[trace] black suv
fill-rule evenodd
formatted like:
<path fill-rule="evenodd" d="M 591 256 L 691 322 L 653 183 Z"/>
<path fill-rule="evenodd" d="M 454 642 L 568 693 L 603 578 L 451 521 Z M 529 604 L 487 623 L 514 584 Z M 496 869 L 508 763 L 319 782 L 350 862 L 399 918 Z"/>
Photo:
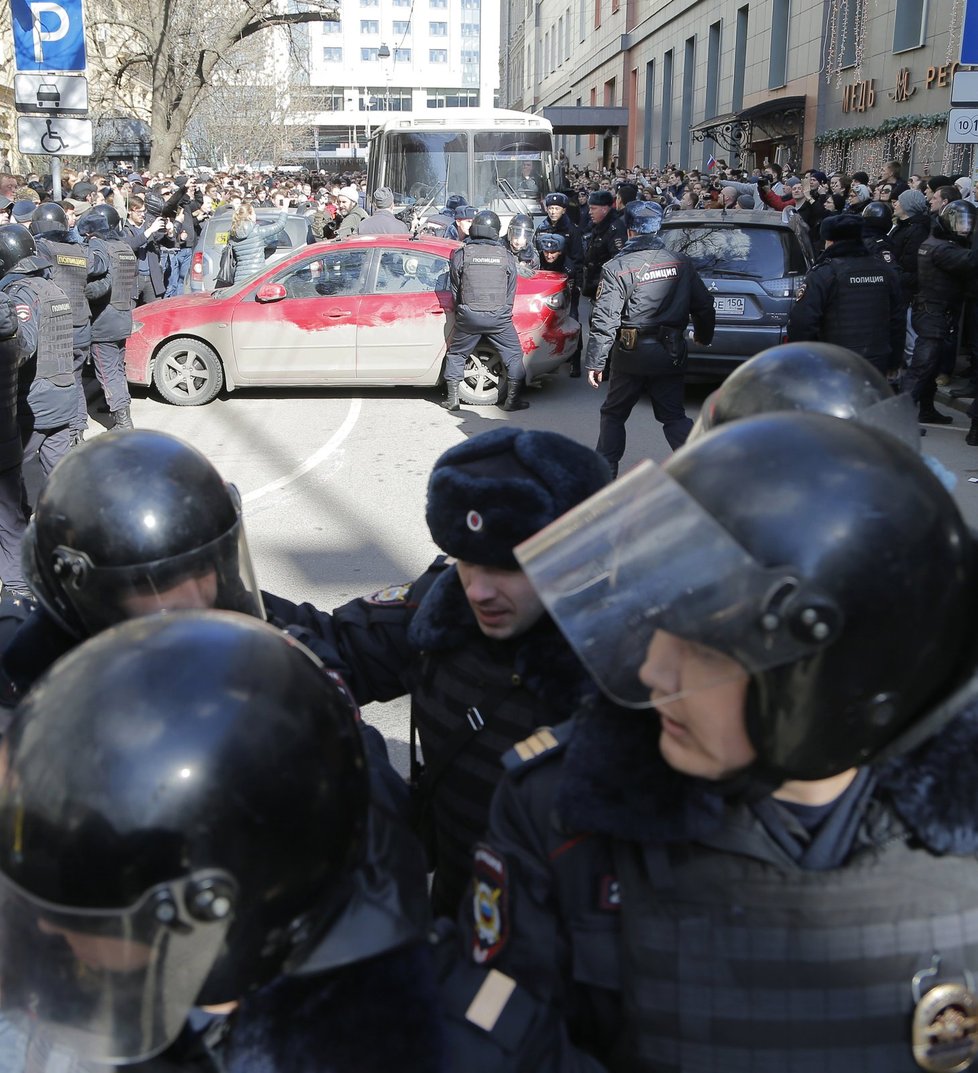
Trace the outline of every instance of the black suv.
<path fill-rule="evenodd" d="M 688 372 L 695 375 L 721 376 L 762 350 L 785 341 L 788 314 L 814 257 L 806 225 L 790 207 L 782 212 L 770 210 L 696 210 L 672 212 L 665 217 L 659 236 L 667 248 L 684 252 L 691 257 L 713 299 L 718 323 L 712 346 L 704 347 L 693 342 L 691 328 L 687 334 L 689 350 Z"/>

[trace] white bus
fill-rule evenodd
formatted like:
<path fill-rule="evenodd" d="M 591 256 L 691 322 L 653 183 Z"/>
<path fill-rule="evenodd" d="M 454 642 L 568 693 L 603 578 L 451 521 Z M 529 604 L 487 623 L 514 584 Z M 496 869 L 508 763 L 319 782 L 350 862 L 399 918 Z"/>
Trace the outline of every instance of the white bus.
<path fill-rule="evenodd" d="M 369 149 L 368 190 L 386 186 L 394 192 L 396 212 L 412 206 L 423 218 L 437 211 L 452 194 L 463 195 L 470 205 L 495 210 L 505 227 L 512 216 L 522 212 L 539 219 L 543 214 L 542 198 L 559 187 L 560 176 L 556 175 L 552 124 L 539 115 L 499 109 L 462 108 L 432 110 L 426 113 L 391 115 L 372 132 Z"/>

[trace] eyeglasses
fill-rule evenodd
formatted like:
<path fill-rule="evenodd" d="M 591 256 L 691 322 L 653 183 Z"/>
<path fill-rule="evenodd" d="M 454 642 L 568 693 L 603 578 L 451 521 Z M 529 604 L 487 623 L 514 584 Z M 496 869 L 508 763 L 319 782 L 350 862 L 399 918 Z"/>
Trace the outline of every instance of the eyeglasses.
<path fill-rule="evenodd" d="M 893 188 L 889 187 L 884 187 L 880 189 L 881 194 L 891 194 Z"/>

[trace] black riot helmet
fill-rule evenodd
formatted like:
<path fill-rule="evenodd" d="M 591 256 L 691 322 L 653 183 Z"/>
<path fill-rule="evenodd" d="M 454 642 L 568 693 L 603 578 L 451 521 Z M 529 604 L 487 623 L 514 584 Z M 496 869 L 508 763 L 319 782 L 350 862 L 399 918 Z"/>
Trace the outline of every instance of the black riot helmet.
<path fill-rule="evenodd" d="M 36 236 L 43 236 L 50 233 L 60 233 L 68 231 L 68 224 L 66 215 L 61 205 L 56 202 L 46 202 L 39 205 L 34 211 L 29 228 L 32 234 Z"/>
<path fill-rule="evenodd" d="M 961 242 L 966 242 L 971 236 L 974 230 L 978 210 L 972 203 L 959 199 L 946 204 L 938 216 L 938 222 L 942 230 L 948 235 Z"/>
<path fill-rule="evenodd" d="M 5 737 L 0 793 L 0 938 L 4 950 L 1 1006 L 8 1017 L 22 1015 L 87 1060 L 113 1067 L 153 1056 L 175 1040 L 191 1007 L 234 1001 L 283 972 L 298 968 L 342 905 L 362 856 L 368 793 L 365 762 L 354 708 L 347 695 L 306 649 L 263 622 L 223 612 L 184 612 L 124 623 L 75 648 L 24 700 Z"/>
<path fill-rule="evenodd" d="M 112 236 L 119 233 L 121 229 L 121 219 L 116 209 L 109 204 L 100 204 L 89 209 L 79 218 L 76 226 L 80 234 L 84 236 L 97 235 L 105 235 Z"/>
<path fill-rule="evenodd" d="M 658 469 L 647 462 L 515 549 L 516 556 L 550 613 L 606 694 L 629 707 L 662 707 L 684 695 L 740 680 L 745 690 L 746 728 L 757 758 L 748 772 L 770 787 L 788 779 L 819 780 L 871 760 L 913 731 L 965 661 L 975 631 L 975 557 L 971 536 L 951 496 L 918 453 L 855 422 L 812 413 L 774 413 L 729 423 L 675 453 Z M 662 647 L 681 644 L 704 653 L 697 677 L 649 678 Z"/>
<path fill-rule="evenodd" d="M 517 239 L 522 239 L 527 244 L 532 241 L 534 230 L 533 222 L 530 216 L 526 214 L 518 214 L 513 216 L 507 228 L 507 236 L 510 241 Z"/>
<path fill-rule="evenodd" d="M 239 497 L 202 454 L 173 436 L 151 430 L 126 430 L 89 440 L 64 457 L 45 483 L 23 542 L 24 573 L 41 604 L 76 637 L 90 636 L 121 620 L 154 611 L 214 607 L 262 616 L 262 607 L 241 520 Z"/>
<path fill-rule="evenodd" d="M 890 205 L 880 201 L 870 201 L 861 212 L 864 232 L 875 234 L 885 234 L 892 228 L 893 213 Z"/>
<path fill-rule="evenodd" d="M 36 258 L 37 254 L 36 244 L 32 235 L 27 228 L 19 224 L 10 224 L 0 225 L 0 273 L 7 273 L 14 269 L 19 262 L 27 258 Z"/>
<path fill-rule="evenodd" d="M 474 216 L 470 231 L 470 237 L 497 240 L 499 239 L 501 227 L 501 223 L 497 214 L 491 210 L 482 209 Z"/>
<path fill-rule="evenodd" d="M 871 427 L 883 429 L 917 450 L 921 444 L 915 408 L 907 395 L 895 395 L 886 378 L 865 359 L 851 350 L 832 344 L 808 341 L 787 343 L 766 349 L 738 367 L 704 402 L 688 440 L 693 441 L 713 429 L 732 421 L 769 412 L 800 411 L 823 413 L 843 419 L 853 419 Z"/>

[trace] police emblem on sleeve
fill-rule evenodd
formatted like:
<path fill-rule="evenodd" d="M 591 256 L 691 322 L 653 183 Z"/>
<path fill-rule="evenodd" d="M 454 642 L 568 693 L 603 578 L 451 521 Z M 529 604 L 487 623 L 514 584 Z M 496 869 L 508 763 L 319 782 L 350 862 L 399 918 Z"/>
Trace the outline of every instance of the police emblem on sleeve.
<path fill-rule="evenodd" d="M 373 594 L 365 600 L 367 604 L 387 605 L 407 602 L 413 585 L 409 584 L 390 585 Z"/>
<path fill-rule="evenodd" d="M 932 969 L 915 975 L 913 991 L 916 1002 L 912 1024 L 912 1043 L 915 1062 L 921 1069 L 938 1073 L 958 1073 L 971 1067 L 978 1053 L 978 1000 L 969 977 L 967 982 L 942 982 L 922 993 L 922 977 L 936 975 L 936 970 Z"/>
<path fill-rule="evenodd" d="M 487 845 L 481 843 L 476 845 L 474 852 L 474 873 L 472 889 L 473 935 L 472 957 L 477 964 L 489 964 L 501 951 L 507 942 L 509 933 L 507 881 L 505 862 Z"/>

